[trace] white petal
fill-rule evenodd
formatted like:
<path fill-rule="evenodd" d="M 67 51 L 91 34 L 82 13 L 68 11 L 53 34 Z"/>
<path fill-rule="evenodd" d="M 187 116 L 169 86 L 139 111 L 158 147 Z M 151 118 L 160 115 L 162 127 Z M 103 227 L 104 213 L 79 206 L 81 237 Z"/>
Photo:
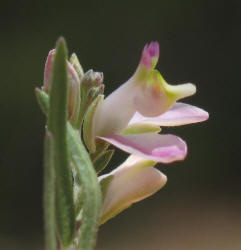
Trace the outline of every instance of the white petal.
<path fill-rule="evenodd" d="M 137 202 L 146 198 L 153 194 L 165 185 L 167 180 L 166 176 L 152 166 L 156 163 L 135 156 L 131 156 L 120 166 L 109 174 L 99 177 L 99 181 L 104 179 L 111 175 L 114 177 L 108 187 L 104 200 L 102 209 L 101 224 L 102 224 L 122 211 L 127 208 L 133 203 Z"/>
<path fill-rule="evenodd" d="M 124 151 L 138 156 L 158 162 L 165 163 L 170 163 L 176 161 L 183 160 L 187 153 L 187 147 L 185 142 L 180 138 L 176 136 L 172 135 L 162 135 L 154 133 L 147 133 L 145 134 L 118 135 L 116 134 L 103 137 L 98 137 L 110 143 Z"/>
<path fill-rule="evenodd" d="M 206 111 L 195 106 L 183 103 L 175 103 L 171 109 L 159 116 L 153 117 L 147 117 L 143 116 L 137 112 L 135 114 L 129 123 L 129 125 L 140 124 L 149 124 L 161 126 L 176 126 L 200 122 L 204 121 L 208 119 L 209 115 Z"/>

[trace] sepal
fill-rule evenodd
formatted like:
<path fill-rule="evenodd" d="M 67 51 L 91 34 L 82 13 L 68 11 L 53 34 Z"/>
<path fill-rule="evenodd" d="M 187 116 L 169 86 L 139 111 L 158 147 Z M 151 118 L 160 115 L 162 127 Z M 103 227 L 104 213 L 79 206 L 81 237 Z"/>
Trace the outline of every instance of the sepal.
<path fill-rule="evenodd" d="M 96 148 L 95 152 L 91 154 L 90 155 L 92 162 L 94 161 L 107 150 L 110 145 L 109 143 L 104 141 L 97 138 L 95 140 Z"/>
<path fill-rule="evenodd" d="M 45 115 L 47 116 L 49 108 L 49 98 L 48 94 L 47 94 L 42 90 L 38 88 L 35 88 L 35 92 L 37 99 L 38 105 L 39 103 L 40 108 Z"/>
<path fill-rule="evenodd" d="M 99 104 L 100 106 L 102 102 L 104 97 L 103 95 L 99 95 L 92 103 L 88 109 L 87 113 L 84 120 L 83 129 L 83 135 L 85 144 L 87 147 L 90 153 L 94 153 L 96 151 L 95 136 L 95 129 L 96 123 L 95 119 L 96 111 L 98 110 Z"/>
<path fill-rule="evenodd" d="M 114 150 L 108 150 L 103 153 L 97 158 L 93 161 L 93 164 L 95 169 L 97 173 L 101 172 L 108 164 L 110 161 L 114 153 Z"/>

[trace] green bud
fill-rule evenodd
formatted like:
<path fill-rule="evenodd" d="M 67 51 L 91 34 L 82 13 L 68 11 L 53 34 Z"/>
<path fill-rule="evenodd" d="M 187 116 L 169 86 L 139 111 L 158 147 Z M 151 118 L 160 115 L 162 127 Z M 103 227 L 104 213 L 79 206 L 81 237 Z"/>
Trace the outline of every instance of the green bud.
<path fill-rule="evenodd" d="M 79 110 L 80 106 L 80 80 L 78 75 L 74 67 L 68 62 L 67 61 L 68 77 L 69 90 L 68 107 L 68 118 L 72 124 L 78 117 Z"/>
<path fill-rule="evenodd" d="M 93 87 L 97 87 L 101 85 L 103 82 L 104 77 L 102 72 L 95 72 L 91 69 L 92 70 L 87 71 L 84 75 L 81 82 L 81 87 L 86 91 Z"/>
<path fill-rule="evenodd" d="M 74 53 L 73 53 L 70 58 L 70 60 L 69 60 L 72 66 L 73 66 L 79 77 L 79 79 L 83 79 L 82 78 L 84 75 L 84 71 L 80 63 L 76 54 Z"/>
<path fill-rule="evenodd" d="M 76 129 L 80 129 L 85 118 L 86 113 L 88 109 L 92 103 L 98 96 L 104 94 L 103 73 L 99 72 L 95 72 L 92 70 L 88 70 L 84 75 L 81 81 L 80 87 L 81 97 L 80 109 L 79 111 L 78 120 L 76 124 Z"/>

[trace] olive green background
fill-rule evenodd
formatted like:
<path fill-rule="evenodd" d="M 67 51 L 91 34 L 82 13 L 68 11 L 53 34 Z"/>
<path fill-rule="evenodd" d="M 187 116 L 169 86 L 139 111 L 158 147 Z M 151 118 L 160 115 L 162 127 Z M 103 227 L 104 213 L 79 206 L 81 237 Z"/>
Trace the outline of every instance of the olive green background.
<path fill-rule="evenodd" d="M 61 35 L 66 38 L 70 52 L 76 52 L 85 70 L 92 69 L 104 72 L 107 95 L 131 77 L 138 63 L 143 46 L 148 42 L 155 40 L 160 41 L 160 60 L 157 67 L 169 83 L 194 82 L 197 87 L 197 94 L 184 101 L 206 109 L 210 114 L 209 122 L 173 128 L 164 128 L 163 133 L 172 133 L 180 136 L 187 141 L 189 152 L 186 161 L 167 165 L 158 164 L 157 168 L 164 172 L 168 177 L 167 185 L 155 195 L 135 205 L 101 227 L 97 246 L 98 250 L 226 250 L 241 250 L 241 205 L 240 112 L 241 105 L 240 96 L 241 87 L 240 62 L 240 16 L 241 4 L 239 0 L 221 1 L 190 0 L 148 1 L 36 1 L 15 1 L 1 2 L 0 29 L 1 72 L 0 97 L 1 117 L 0 146 L 0 249 L 6 250 L 25 249 L 43 249 L 42 176 L 43 139 L 45 119 L 37 105 L 34 94 L 34 88 L 42 85 L 44 65 L 48 51 L 54 47 L 56 39 Z M 109 169 L 116 167 L 127 155 L 117 150 Z"/>

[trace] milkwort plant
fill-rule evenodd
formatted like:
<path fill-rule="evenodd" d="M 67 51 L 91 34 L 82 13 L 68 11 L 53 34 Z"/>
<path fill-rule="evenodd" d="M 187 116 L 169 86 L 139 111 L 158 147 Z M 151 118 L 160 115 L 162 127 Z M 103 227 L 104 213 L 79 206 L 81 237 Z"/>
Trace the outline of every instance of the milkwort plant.
<path fill-rule="evenodd" d="M 68 60 L 66 44 L 62 37 L 57 41 L 56 48 L 50 51 L 45 64 L 43 87 L 35 90 L 38 102 L 47 119 L 46 126 L 44 157 L 44 202 L 45 246 L 46 250 L 69 249 L 92 250 L 95 245 L 98 227 L 133 204 L 153 194 L 164 186 L 167 180 L 166 176 L 154 167 L 158 163 L 169 163 L 182 160 L 186 157 L 187 151 L 186 143 L 179 137 L 169 134 L 161 134 L 160 126 L 176 126 L 204 121 L 208 119 L 208 113 L 200 108 L 180 102 L 180 99 L 193 95 L 196 91 L 196 87 L 190 83 L 171 85 L 166 82 L 159 71 L 155 69 L 159 56 L 159 42 L 152 42 L 144 47 L 138 67 L 132 77 L 111 94 L 105 98 L 104 93 L 103 74 L 92 70 L 84 72 L 75 53 Z M 114 149 L 108 149 L 111 144 L 131 155 L 121 165 L 108 174 L 97 176 L 107 166 L 114 153 Z"/>

